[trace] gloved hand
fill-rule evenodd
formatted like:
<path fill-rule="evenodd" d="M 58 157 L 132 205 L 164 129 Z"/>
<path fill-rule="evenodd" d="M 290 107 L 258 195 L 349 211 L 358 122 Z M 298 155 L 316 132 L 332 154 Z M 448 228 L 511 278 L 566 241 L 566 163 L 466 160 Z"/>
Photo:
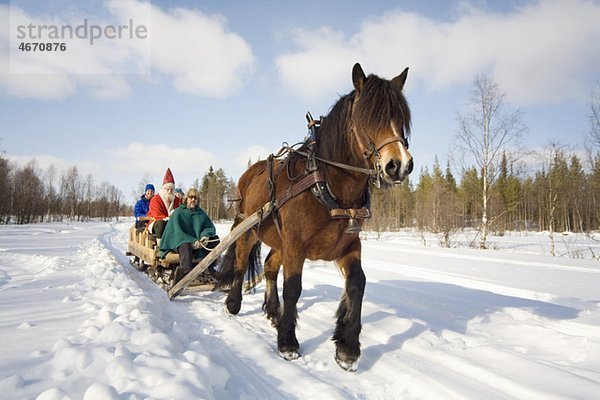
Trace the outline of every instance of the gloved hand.
<path fill-rule="evenodd" d="M 208 237 L 201 237 L 201 238 L 193 243 L 193 248 L 196 249 L 196 250 L 202 248 L 200 247 L 205 247 L 208 245 L 209 239 Z"/>

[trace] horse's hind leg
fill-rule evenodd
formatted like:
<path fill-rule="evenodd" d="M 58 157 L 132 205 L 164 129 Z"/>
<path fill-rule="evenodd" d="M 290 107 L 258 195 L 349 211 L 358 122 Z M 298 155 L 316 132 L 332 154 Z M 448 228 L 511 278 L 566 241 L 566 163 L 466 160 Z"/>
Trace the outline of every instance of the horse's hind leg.
<path fill-rule="evenodd" d="M 283 292 L 283 311 L 277 326 L 278 332 L 278 349 L 279 353 L 284 359 L 289 360 L 297 359 L 300 355 L 298 351 L 299 345 L 296 335 L 297 305 L 302 289 L 302 270 L 305 256 L 297 254 L 289 254 L 293 251 L 286 251 L 291 248 L 289 246 L 283 254 L 284 277 Z"/>
<path fill-rule="evenodd" d="M 360 243 L 358 240 L 351 245 L 350 252 L 336 261 L 342 271 L 346 279 L 345 284 L 345 289 L 336 314 L 337 318 L 336 326 L 333 337 L 336 345 L 336 361 L 341 368 L 350 371 L 356 371 L 358 364 L 358 360 L 360 356 L 360 346 L 359 337 L 361 329 L 361 310 L 365 287 L 366 280 L 361 265 L 361 256 Z"/>
<path fill-rule="evenodd" d="M 264 274 L 266 282 L 265 294 L 263 308 L 268 318 L 274 326 L 277 326 L 279 322 L 281 310 L 280 309 L 280 303 L 278 294 L 277 281 L 279 271 L 282 261 L 281 253 L 279 251 L 272 249 L 268 255 L 265 262 Z"/>
<path fill-rule="evenodd" d="M 255 259 L 255 253 L 260 251 L 260 243 L 252 230 L 242 235 L 235 243 L 235 252 L 234 275 L 230 290 L 226 299 L 226 306 L 227 310 L 230 314 L 237 315 L 241 308 L 242 296 L 242 292 L 244 277 L 248 268 L 249 264 L 257 262 Z"/>

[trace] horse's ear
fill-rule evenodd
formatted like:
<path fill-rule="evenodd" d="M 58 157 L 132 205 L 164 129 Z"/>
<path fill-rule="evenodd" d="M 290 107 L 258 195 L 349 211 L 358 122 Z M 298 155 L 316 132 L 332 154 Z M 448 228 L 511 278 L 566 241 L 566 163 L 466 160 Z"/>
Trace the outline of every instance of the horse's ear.
<path fill-rule="evenodd" d="M 398 87 L 400 89 L 402 89 L 406 81 L 408 73 L 409 68 L 407 66 L 402 73 L 391 80 L 391 83 Z"/>
<path fill-rule="evenodd" d="M 356 63 L 353 68 L 352 73 L 352 78 L 354 86 L 357 92 L 359 92 L 363 90 L 364 84 L 366 80 L 366 75 L 365 75 L 361 66 L 359 63 Z"/>

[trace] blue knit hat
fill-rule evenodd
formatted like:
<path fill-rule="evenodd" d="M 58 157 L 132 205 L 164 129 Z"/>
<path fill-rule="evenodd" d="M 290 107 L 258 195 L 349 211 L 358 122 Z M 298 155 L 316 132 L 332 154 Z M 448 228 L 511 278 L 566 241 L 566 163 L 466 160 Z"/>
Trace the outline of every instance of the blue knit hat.
<path fill-rule="evenodd" d="M 148 190 L 156 191 L 155 190 L 155 189 L 154 185 L 149 183 L 149 184 L 146 185 L 145 188 L 144 192 Z"/>

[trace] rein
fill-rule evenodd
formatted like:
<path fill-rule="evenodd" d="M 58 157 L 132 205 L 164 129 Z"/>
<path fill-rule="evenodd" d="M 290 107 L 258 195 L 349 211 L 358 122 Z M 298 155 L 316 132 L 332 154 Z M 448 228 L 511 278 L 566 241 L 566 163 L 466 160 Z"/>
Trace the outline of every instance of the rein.
<path fill-rule="evenodd" d="M 289 153 L 289 154 L 296 153 L 308 159 L 314 159 L 338 168 L 360 173 L 365 174 L 373 178 L 378 178 L 378 176 L 382 171 L 380 166 L 373 168 L 363 168 L 343 163 L 333 161 L 317 156 L 314 151 L 314 134 L 310 134 L 312 140 L 309 143 L 310 152 L 299 150 L 295 150 L 294 147 L 284 143 L 283 146 L 274 157 L 279 158 Z M 367 150 L 358 134 L 355 133 L 359 146 L 362 150 L 363 157 L 368 166 L 368 159 L 374 155 L 376 156 L 376 161 L 375 165 L 380 165 L 380 151 L 386 146 L 396 142 L 400 142 L 404 145 L 403 139 L 395 137 L 385 140 L 379 147 L 375 148 L 374 144 L 370 142 L 371 146 L 371 150 Z M 318 128 L 321 122 L 311 120 L 309 122 L 309 129 Z M 307 118 L 312 118 L 308 112 L 307 114 Z"/>
<path fill-rule="evenodd" d="M 320 161 L 327 164 L 343 169 L 361 173 L 368 175 L 374 178 L 378 172 L 378 169 L 366 168 L 362 168 L 354 166 L 325 159 L 315 155 L 312 155 L 306 152 L 298 150 L 295 150 L 294 152 L 307 158 L 312 157 L 316 160 Z"/>

